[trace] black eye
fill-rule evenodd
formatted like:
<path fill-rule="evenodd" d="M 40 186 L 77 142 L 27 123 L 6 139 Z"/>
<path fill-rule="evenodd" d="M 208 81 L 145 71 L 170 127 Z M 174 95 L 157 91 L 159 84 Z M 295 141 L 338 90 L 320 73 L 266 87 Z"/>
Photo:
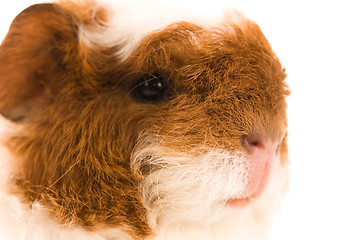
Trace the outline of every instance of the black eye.
<path fill-rule="evenodd" d="M 160 101 L 168 97 L 169 91 L 167 84 L 161 76 L 157 74 L 148 74 L 144 76 L 141 79 L 132 90 L 133 95 L 139 100 L 143 101 L 144 102 L 155 102 Z"/>

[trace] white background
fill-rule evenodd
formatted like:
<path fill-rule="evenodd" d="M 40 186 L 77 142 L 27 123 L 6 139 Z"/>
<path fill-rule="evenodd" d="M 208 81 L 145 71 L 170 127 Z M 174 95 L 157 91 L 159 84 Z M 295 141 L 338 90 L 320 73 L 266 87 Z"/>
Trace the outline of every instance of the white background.
<path fill-rule="evenodd" d="M 289 108 L 289 139 L 291 166 L 291 180 L 290 191 L 284 202 L 282 210 L 275 222 L 272 233 L 272 240 L 317 240 L 324 239 L 361 240 L 361 158 L 360 154 L 361 142 L 361 18 L 361 6 L 359 1 L 319 1 L 315 0 L 293 1 L 250 1 L 235 1 L 239 8 L 249 18 L 257 22 L 260 26 L 287 70 L 289 84 L 293 94 L 288 98 Z M 4 37 L 12 19 L 25 7 L 37 1 L 31 0 L 14 0 L 8 3 L 0 2 L 0 40 Z M 213 4 L 206 4 L 205 9 Z"/>

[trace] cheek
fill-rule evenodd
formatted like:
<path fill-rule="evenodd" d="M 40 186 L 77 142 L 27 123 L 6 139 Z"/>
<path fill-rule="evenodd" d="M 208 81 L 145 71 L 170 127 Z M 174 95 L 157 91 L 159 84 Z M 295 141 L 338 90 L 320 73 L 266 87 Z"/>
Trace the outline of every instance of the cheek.
<path fill-rule="evenodd" d="M 232 200 L 238 206 L 243 208 L 263 196 L 269 184 L 271 178 L 280 178 L 271 173 L 272 169 L 280 167 L 280 162 L 276 157 L 275 150 L 277 146 L 272 143 L 267 143 L 263 149 L 257 147 L 246 154 L 238 152 L 231 152 L 220 149 L 203 148 L 186 152 L 164 146 L 154 137 L 148 137 L 142 139 L 134 150 L 131 159 L 132 170 L 139 176 L 141 197 L 148 210 L 150 224 L 154 224 L 162 218 L 172 222 L 193 220 L 202 222 L 206 219 L 212 221 L 233 211 L 230 207 Z M 237 203 L 246 203 L 240 205 Z"/>
<path fill-rule="evenodd" d="M 259 188 L 259 182 L 265 178 L 268 173 L 270 166 L 260 166 L 249 164 L 249 160 L 241 154 L 231 154 L 227 152 L 212 150 L 205 154 L 196 157 L 185 154 L 177 154 L 168 149 L 152 147 L 147 147 L 136 152 L 133 156 L 133 168 L 143 169 L 147 169 L 147 175 L 143 176 L 141 183 L 141 188 L 142 198 L 145 204 L 150 210 L 150 214 L 156 218 L 166 213 L 167 216 L 179 221 L 193 219 L 198 219 L 203 222 L 205 218 L 211 219 L 215 216 L 219 216 L 223 210 L 229 199 L 246 198 L 256 193 Z M 262 174 L 257 173 L 262 170 Z M 258 181 L 257 185 L 254 181 Z"/>

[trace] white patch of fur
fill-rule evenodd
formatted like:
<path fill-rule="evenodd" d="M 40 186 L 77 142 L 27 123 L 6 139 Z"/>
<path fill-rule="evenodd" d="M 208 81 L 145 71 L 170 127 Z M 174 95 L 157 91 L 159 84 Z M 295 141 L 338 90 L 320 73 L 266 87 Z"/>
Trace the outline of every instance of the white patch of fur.
<path fill-rule="evenodd" d="M 141 184 L 141 189 L 143 200 L 149 209 L 149 219 L 151 224 L 157 231 L 156 237 L 150 239 L 159 240 L 172 239 L 223 240 L 227 239 L 258 240 L 263 239 L 267 232 L 267 228 L 270 217 L 279 204 L 280 198 L 284 193 L 287 183 L 287 168 L 281 165 L 278 159 L 273 165 L 268 185 L 260 197 L 251 200 L 250 204 L 242 209 L 225 205 L 227 200 L 241 195 L 248 182 L 248 168 L 247 157 L 239 153 L 233 154 L 217 149 L 211 149 L 204 154 L 186 153 L 177 153 L 170 149 L 166 149 L 149 142 L 137 149 L 133 155 L 133 169 L 144 169 L 148 172 Z M 204 152 L 205 148 L 199 151 Z"/>
<path fill-rule="evenodd" d="M 0 240 L 104 240 L 117 239 L 132 240 L 129 236 L 119 229 L 112 229 L 91 233 L 86 231 L 80 227 L 66 227 L 53 222 L 39 204 L 33 204 L 31 209 L 21 203 L 17 197 L 9 195 L 1 191 L 0 196 L 0 209 L 1 213 L 0 218 Z"/>
<path fill-rule="evenodd" d="M 213 221 L 213 216 L 219 214 L 212 211 L 218 211 L 217 205 L 225 204 L 225 200 L 239 196 L 244 190 L 248 182 L 248 166 L 244 156 L 240 155 L 230 155 L 229 153 L 213 150 L 203 155 L 197 156 L 193 156 L 185 153 L 177 154 L 171 149 L 163 149 L 159 147 L 149 146 L 147 143 L 147 146 L 134 154 L 134 165 L 140 165 L 133 168 L 151 168 L 151 173 L 145 177 L 141 184 L 143 199 L 152 211 L 153 216 L 161 216 L 166 214 L 170 221 L 178 223 L 191 219 L 195 222 L 202 222 L 205 218 L 209 221 Z M 153 222 L 159 221 L 158 217 L 153 220 Z M 221 195 L 225 199 L 220 199 Z"/>
<path fill-rule="evenodd" d="M 147 0 L 128 1 L 124 0 L 98 0 L 100 7 L 104 7 L 110 13 L 111 19 L 106 28 L 99 26 L 98 31 L 90 30 L 83 26 L 79 26 L 79 34 L 84 42 L 93 45 L 110 46 L 121 46 L 118 54 L 121 60 L 127 58 L 139 45 L 142 39 L 148 34 L 154 31 L 160 30 L 173 23 L 184 21 L 197 24 L 205 27 L 218 26 L 226 22 L 240 22 L 244 20 L 243 16 L 238 12 L 232 11 L 228 11 L 228 7 L 221 3 L 223 2 L 218 0 L 217 4 L 207 2 L 206 5 L 198 5 L 193 1 L 175 1 L 155 0 L 151 1 Z M 208 6 L 213 5 L 213 7 Z"/>

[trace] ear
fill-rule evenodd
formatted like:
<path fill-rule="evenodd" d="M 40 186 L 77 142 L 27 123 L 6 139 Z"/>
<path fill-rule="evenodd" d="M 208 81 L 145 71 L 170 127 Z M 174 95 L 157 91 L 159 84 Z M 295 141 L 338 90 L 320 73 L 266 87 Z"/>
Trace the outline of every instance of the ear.
<path fill-rule="evenodd" d="M 29 7 L 18 15 L 13 22 L 7 35 L 0 47 L 0 113 L 12 120 L 17 120 L 22 119 L 30 113 L 35 111 L 51 100 L 51 86 L 56 80 L 56 72 L 59 72 L 63 67 L 64 58 L 67 51 L 76 45 L 76 27 L 70 15 L 56 4 L 40 4 Z"/>

